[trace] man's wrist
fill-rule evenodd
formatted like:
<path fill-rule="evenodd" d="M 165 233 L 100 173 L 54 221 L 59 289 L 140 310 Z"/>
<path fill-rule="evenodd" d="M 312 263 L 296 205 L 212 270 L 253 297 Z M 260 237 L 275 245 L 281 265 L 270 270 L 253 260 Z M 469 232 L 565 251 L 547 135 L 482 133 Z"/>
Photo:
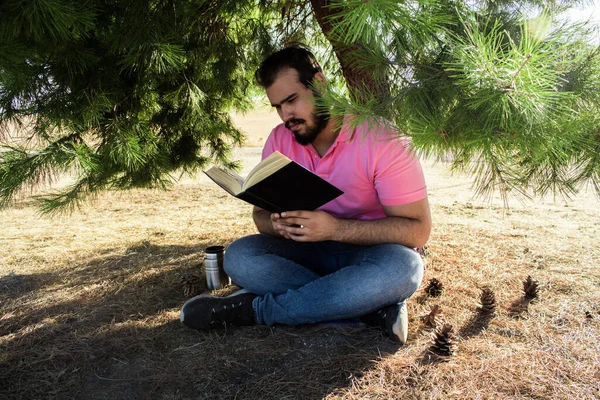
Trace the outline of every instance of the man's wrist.
<path fill-rule="evenodd" d="M 331 218 L 329 239 L 327 240 L 342 242 L 344 235 L 343 235 L 346 228 L 346 224 L 347 220 L 346 220 L 333 217 Z"/>
<path fill-rule="evenodd" d="M 253 212 L 253 219 L 258 231 L 261 233 L 270 235 L 277 236 L 277 232 L 275 232 L 273 228 L 272 223 L 270 216 L 271 215 L 268 211 L 260 209 Z"/>

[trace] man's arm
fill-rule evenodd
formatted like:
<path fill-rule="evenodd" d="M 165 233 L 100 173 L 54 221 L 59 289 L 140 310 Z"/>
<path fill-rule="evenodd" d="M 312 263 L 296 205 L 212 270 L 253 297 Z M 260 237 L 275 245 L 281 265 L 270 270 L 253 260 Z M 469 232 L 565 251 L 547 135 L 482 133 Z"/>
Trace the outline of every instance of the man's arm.
<path fill-rule="evenodd" d="M 427 242 L 431 228 L 431 218 L 428 200 L 426 198 L 412 203 L 394 206 L 383 206 L 386 217 L 382 219 L 365 221 L 361 220 L 338 219 L 322 211 L 295 211 L 282 213 L 280 224 L 284 224 L 284 230 L 292 240 L 308 242 L 331 240 L 348 243 L 367 245 L 390 243 L 402 244 L 408 247 L 421 247 Z"/>

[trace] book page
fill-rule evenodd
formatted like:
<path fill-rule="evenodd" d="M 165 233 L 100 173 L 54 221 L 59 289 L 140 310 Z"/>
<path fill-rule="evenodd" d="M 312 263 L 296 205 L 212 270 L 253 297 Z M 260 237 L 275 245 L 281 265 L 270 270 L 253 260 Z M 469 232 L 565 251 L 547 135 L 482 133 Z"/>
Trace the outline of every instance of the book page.
<path fill-rule="evenodd" d="M 205 172 L 210 178 L 234 196 L 238 194 L 242 191 L 242 187 L 244 183 L 244 179 L 233 171 L 214 166 Z"/>
<path fill-rule="evenodd" d="M 289 158 L 277 151 L 276 151 L 270 155 L 259 163 L 258 165 L 254 167 L 248 175 L 245 182 L 242 186 L 242 190 L 246 190 L 248 188 L 261 181 L 272 174 L 291 162 Z"/>

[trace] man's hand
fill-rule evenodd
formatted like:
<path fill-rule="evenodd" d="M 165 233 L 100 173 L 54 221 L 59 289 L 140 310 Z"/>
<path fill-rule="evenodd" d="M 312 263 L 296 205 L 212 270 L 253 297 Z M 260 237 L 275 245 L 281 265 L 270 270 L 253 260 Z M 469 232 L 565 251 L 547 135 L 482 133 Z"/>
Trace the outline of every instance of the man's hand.
<path fill-rule="evenodd" d="M 260 233 L 273 235 L 300 242 L 313 242 L 330 240 L 339 242 L 366 245 L 389 243 L 401 244 L 408 247 L 420 247 L 426 243 L 431 229 L 431 217 L 427 198 L 415 202 L 394 206 L 382 206 L 386 217 L 374 220 L 344 219 L 339 219 L 323 211 L 289 211 L 278 214 L 273 214 L 256 206 L 252 214 L 257 228 Z"/>
<path fill-rule="evenodd" d="M 274 214 L 270 214 L 270 219 L 272 226 L 273 231 L 277 234 L 287 239 L 291 239 L 291 238 L 286 229 L 288 226 L 281 217 L 281 215 L 277 213 L 272 213 Z"/>
<path fill-rule="evenodd" d="M 253 213 L 253 217 L 259 232 L 301 242 L 311 242 L 329 240 L 335 240 L 333 236 L 341 221 L 323 211 L 291 211 L 280 213 L 269 213 L 268 211 L 255 207 Z"/>
<path fill-rule="evenodd" d="M 300 242 L 316 242 L 330 240 L 334 240 L 334 235 L 338 228 L 338 224 L 339 220 L 324 211 L 287 211 L 280 214 L 272 214 L 271 219 L 274 228 L 284 237 Z"/>

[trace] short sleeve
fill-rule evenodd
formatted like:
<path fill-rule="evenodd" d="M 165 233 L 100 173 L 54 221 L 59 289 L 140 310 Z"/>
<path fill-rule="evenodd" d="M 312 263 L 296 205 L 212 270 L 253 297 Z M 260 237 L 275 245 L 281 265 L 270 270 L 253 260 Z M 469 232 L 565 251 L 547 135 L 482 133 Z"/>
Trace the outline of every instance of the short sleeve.
<path fill-rule="evenodd" d="M 273 129 L 270 134 L 265 143 L 262 152 L 262 158 L 263 160 L 270 155 L 275 152 L 276 148 L 275 141 L 275 129 Z"/>
<path fill-rule="evenodd" d="M 427 197 L 427 189 L 421 165 L 415 153 L 411 150 L 409 139 L 396 139 L 392 140 L 386 140 L 377 144 L 377 146 L 374 174 L 374 184 L 380 201 L 383 206 L 389 206 L 406 204 L 421 200 Z"/>

